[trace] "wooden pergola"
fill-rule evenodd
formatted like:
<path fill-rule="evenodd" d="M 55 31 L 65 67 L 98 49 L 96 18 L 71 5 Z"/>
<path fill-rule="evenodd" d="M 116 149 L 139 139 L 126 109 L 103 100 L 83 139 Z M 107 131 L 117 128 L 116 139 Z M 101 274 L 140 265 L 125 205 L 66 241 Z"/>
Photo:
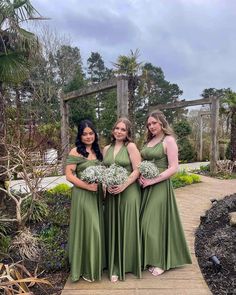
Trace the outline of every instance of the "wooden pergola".
<path fill-rule="evenodd" d="M 63 169 L 65 165 L 66 158 L 69 152 L 69 115 L 68 100 L 76 99 L 107 90 L 117 88 L 117 116 L 118 118 L 122 116 L 128 117 L 128 77 L 123 76 L 119 76 L 99 83 L 84 87 L 79 90 L 73 91 L 65 94 L 60 89 L 59 94 L 60 102 L 61 124 L 61 143 L 62 157 Z M 151 110 L 155 109 L 164 110 L 169 109 L 182 108 L 191 106 L 200 105 L 211 104 L 211 142 L 210 165 L 210 170 L 212 174 L 215 174 L 217 169 L 216 167 L 216 163 L 218 159 L 218 133 L 219 111 L 219 98 L 215 96 L 210 96 L 212 97 L 206 98 L 193 100 L 189 101 L 185 101 L 185 100 L 171 104 L 163 104 L 152 106 Z M 200 141 L 200 145 L 202 148 L 202 144 Z"/>
<path fill-rule="evenodd" d="M 61 141 L 62 159 L 63 169 L 65 166 L 66 158 L 69 152 L 69 110 L 68 101 L 73 99 L 77 99 L 97 93 L 111 89 L 117 89 L 117 117 L 128 117 L 128 78 L 123 76 L 119 76 L 99 83 L 84 87 L 79 90 L 74 91 L 67 93 L 63 93 L 62 89 L 59 92 L 60 103 L 61 123 Z"/>
<path fill-rule="evenodd" d="M 217 168 L 216 163 L 218 159 L 218 134 L 219 112 L 219 97 L 215 96 L 211 96 L 208 98 L 198 99 L 189 101 L 185 101 L 185 100 L 171 104 L 163 104 L 157 105 L 152 107 L 152 110 L 157 109 L 161 110 L 172 109 L 187 107 L 192 106 L 210 104 L 211 106 L 210 114 L 211 118 L 211 142 L 210 163 L 210 171 L 213 175 L 217 172 Z M 200 138 L 200 148 L 202 151 L 202 138 Z"/>

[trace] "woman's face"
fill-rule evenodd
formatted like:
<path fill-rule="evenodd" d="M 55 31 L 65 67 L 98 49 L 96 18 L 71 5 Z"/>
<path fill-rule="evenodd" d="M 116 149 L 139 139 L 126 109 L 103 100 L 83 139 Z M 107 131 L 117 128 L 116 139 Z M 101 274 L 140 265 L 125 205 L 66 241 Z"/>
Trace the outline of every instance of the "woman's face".
<path fill-rule="evenodd" d="M 149 117 L 147 123 L 147 127 L 152 134 L 154 136 L 158 135 L 162 133 L 162 126 L 160 122 L 160 121 L 153 117 Z"/>
<path fill-rule="evenodd" d="M 93 130 L 89 127 L 85 127 L 83 131 L 83 134 L 81 136 L 81 141 L 86 145 L 92 145 L 95 140 L 95 134 Z"/>
<path fill-rule="evenodd" d="M 116 140 L 120 141 L 124 141 L 127 138 L 128 132 L 126 128 L 126 126 L 123 122 L 119 122 L 115 127 L 113 131 L 113 136 L 114 136 Z"/>

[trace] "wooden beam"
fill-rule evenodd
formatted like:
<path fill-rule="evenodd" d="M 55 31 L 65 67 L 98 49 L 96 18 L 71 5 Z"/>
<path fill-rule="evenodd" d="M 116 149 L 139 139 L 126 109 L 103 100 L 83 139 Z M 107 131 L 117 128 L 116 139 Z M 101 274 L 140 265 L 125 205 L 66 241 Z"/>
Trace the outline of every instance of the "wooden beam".
<path fill-rule="evenodd" d="M 202 115 L 200 115 L 200 140 L 199 144 L 200 144 L 199 150 L 199 154 L 198 159 L 200 161 L 202 161 L 203 149 L 203 145 L 202 130 Z"/>
<path fill-rule="evenodd" d="M 60 105 L 61 125 L 61 142 L 62 162 L 62 167 L 64 173 L 66 162 L 66 161 L 69 151 L 69 108 L 68 104 L 64 99 L 62 90 L 60 89 L 58 93 L 58 94 L 60 101 Z"/>
<path fill-rule="evenodd" d="M 210 98 L 202 98 L 204 99 L 199 99 L 187 101 L 183 100 L 175 103 L 169 104 L 160 104 L 155 106 L 151 106 L 150 109 L 150 111 L 157 109 L 161 110 L 166 109 L 164 110 L 169 109 L 181 108 L 185 107 L 198 105 L 211 104 L 211 102 Z"/>
<path fill-rule="evenodd" d="M 199 145 L 198 158 L 199 161 L 202 161 L 203 149 L 203 138 L 202 134 L 203 124 L 203 119 L 202 117 L 206 115 L 211 115 L 211 112 L 209 111 L 201 111 L 198 113 L 200 124 L 200 138 Z"/>
<path fill-rule="evenodd" d="M 126 79 L 120 79 L 118 80 L 117 81 L 117 116 L 118 118 L 123 117 L 127 117 L 128 119 L 128 80 Z"/>
<path fill-rule="evenodd" d="M 113 79 L 106 80 L 97 84 L 93 84 L 89 86 L 84 87 L 79 90 L 77 90 L 67 93 L 66 92 L 63 96 L 64 101 L 69 101 L 67 100 L 75 99 L 81 97 L 90 95 L 101 91 L 110 89 L 118 87 L 117 86 L 117 78 L 111 78 Z"/>
<path fill-rule="evenodd" d="M 218 158 L 218 135 L 219 115 L 219 98 L 217 97 L 212 96 L 211 99 L 211 144 L 210 163 L 210 171 L 212 174 L 216 174 L 217 170 L 217 165 L 216 165 Z"/>

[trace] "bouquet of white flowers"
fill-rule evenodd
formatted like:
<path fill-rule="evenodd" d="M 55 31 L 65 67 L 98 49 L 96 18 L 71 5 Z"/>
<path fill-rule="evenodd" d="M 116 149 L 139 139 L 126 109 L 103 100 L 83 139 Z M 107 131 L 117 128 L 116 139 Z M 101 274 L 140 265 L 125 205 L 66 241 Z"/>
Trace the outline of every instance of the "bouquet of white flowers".
<path fill-rule="evenodd" d="M 96 165 L 98 166 L 90 166 L 85 169 L 84 170 L 81 175 L 81 180 L 82 180 L 88 183 L 102 183 L 104 170 L 105 170 L 105 167 L 101 165 Z"/>
<path fill-rule="evenodd" d="M 139 167 L 139 170 L 141 174 L 144 178 L 151 179 L 157 177 L 159 174 L 159 170 L 153 162 L 149 161 L 142 161 Z"/>
<path fill-rule="evenodd" d="M 107 187 L 111 187 L 117 185 L 123 184 L 127 179 L 128 177 L 128 171 L 124 168 L 118 165 L 114 164 L 113 164 L 108 168 L 106 168 L 103 174 L 103 182 Z"/>

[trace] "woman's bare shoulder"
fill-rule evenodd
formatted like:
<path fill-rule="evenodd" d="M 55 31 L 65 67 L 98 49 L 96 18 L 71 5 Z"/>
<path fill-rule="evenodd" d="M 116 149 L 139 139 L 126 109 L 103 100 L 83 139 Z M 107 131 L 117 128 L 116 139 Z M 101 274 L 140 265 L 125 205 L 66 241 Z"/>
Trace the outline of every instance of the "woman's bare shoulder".
<path fill-rule="evenodd" d="M 77 152 L 77 148 L 75 146 L 74 149 L 73 147 L 69 153 L 69 155 L 73 156 L 82 157 L 82 155 Z"/>
<path fill-rule="evenodd" d="M 135 143 L 133 142 L 129 142 L 127 146 L 127 149 L 130 151 L 137 150 L 137 147 Z"/>
<path fill-rule="evenodd" d="M 168 144 L 176 143 L 176 140 L 174 136 L 170 135 L 166 135 L 164 139 L 164 142 Z"/>

